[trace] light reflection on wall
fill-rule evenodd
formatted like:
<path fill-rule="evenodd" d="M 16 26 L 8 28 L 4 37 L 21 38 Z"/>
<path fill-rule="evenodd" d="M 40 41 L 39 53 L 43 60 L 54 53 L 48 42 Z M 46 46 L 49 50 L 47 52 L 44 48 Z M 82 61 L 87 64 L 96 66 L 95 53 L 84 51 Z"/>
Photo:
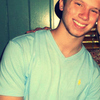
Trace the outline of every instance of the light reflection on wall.
<path fill-rule="evenodd" d="M 59 22 L 60 19 L 59 19 L 55 13 L 54 11 L 54 28 L 56 28 L 58 26 Z M 54 0 L 54 8 L 56 4 L 58 0 Z"/>

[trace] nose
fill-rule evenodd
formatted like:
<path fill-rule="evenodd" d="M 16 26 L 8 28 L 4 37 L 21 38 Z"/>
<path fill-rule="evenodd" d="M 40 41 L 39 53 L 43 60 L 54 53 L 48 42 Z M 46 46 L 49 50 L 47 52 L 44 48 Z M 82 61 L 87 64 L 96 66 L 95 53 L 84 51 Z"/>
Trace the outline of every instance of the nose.
<path fill-rule="evenodd" d="M 85 9 L 81 11 L 78 16 L 85 21 L 89 20 L 89 10 L 85 10 Z"/>

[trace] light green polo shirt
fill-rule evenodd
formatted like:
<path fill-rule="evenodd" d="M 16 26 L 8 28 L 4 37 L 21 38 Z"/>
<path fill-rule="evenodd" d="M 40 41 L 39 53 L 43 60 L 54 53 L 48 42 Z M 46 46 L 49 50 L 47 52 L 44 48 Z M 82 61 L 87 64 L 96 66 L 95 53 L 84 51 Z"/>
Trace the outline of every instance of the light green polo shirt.
<path fill-rule="evenodd" d="M 24 100 L 100 100 L 100 69 L 98 65 L 95 62 L 88 51 L 86 50 L 84 46 L 82 48 L 78 53 L 70 57 L 65 58 L 63 54 L 62 54 L 53 38 L 51 33 L 50 30 L 43 30 L 32 33 L 31 33 L 20 36 L 15 38 L 9 42 L 4 53 L 2 60 L 0 64 L 0 95 L 13 96 L 21 97 L 22 95 L 24 98 Z"/>

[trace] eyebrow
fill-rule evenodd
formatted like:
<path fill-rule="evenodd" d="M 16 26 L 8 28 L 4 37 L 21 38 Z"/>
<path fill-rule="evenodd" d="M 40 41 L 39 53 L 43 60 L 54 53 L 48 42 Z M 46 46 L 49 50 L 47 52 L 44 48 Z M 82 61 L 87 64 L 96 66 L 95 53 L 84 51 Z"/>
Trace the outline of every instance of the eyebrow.
<path fill-rule="evenodd" d="M 99 11 L 100 13 L 100 9 L 96 8 L 93 8 Z"/>
<path fill-rule="evenodd" d="M 96 8 L 92 8 L 98 10 L 100 13 L 100 9 Z"/>
<path fill-rule="evenodd" d="M 85 3 L 81 0 L 73 0 L 75 1 L 79 1 L 83 3 Z"/>

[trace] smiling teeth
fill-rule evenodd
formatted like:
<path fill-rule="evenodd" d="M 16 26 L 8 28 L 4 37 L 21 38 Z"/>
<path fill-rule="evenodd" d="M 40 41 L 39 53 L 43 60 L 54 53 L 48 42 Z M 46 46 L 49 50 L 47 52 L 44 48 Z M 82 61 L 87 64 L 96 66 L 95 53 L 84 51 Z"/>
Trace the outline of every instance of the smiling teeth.
<path fill-rule="evenodd" d="M 78 23 L 75 19 L 74 22 L 78 25 L 82 27 L 83 27 L 87 26 L 79 23 Z"/>

